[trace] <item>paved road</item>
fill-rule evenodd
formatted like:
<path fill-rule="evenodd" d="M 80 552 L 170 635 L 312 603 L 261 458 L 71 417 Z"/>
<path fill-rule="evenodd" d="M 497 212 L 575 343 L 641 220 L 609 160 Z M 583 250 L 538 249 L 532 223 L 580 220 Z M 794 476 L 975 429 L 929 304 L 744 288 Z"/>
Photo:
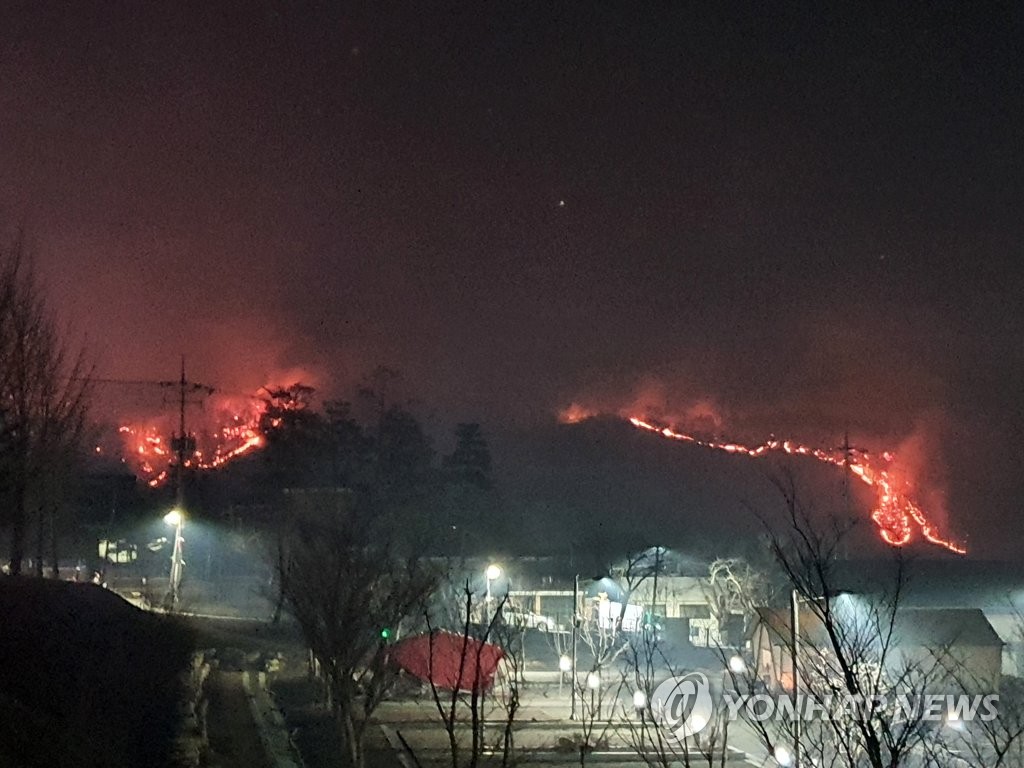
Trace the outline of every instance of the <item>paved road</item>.
<path fill-rule="evenodd" d="M 209 682 L 209 705 L 207 720 L 210 753 L 209 768 L 273 768 L 266 754 L 253 718 L 249 700 L 243 686 L 241 672 L 213 670 Z"/>
<path fill-rule="evenodd" d="M 574 756 L 571 744 L 579 738 L 582 724 L 568 720 L 569 700 L 567 693 L 560 697 L 552 691 L 546 695 L 526 697 L 517 717 L 516 746 L 529 755 L 530 762 L 554 764 L 578 764 L 578 757 Z M 422 699 L 385 702 L 377 711 L 376 718 L 394 747 L 399 733 L 416 753 L 422 766 L 444 764 L 443 754 L 447 751 L 447 736 L 429 699 Z M 731 725 L 729 735 L 731 765 L 777 766 L 774 760 L 766 758 L 764 747 L 745 723 L 738 722 Z M 620 725 L 604 732 L 603 739 L 611 750 L 595 756 L 590 760 L 606 768 L 611 765 L 638 766 L 645 762 L 632 751 L 633 738 L 627 728 Z M 500 712 L 490 712 L 489 717 L 496 718 L 487 725 L 487 738 L 490 743 L 499 738 L 501 730 Z M 468 733 L 461 733 L 461 742 L 468 742 Z"/>

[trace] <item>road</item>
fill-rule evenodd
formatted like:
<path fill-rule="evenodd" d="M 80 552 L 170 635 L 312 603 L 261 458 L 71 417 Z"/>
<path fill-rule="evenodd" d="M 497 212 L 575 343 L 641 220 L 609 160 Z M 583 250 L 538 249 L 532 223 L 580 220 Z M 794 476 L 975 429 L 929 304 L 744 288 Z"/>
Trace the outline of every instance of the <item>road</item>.
<path fill-rule="evenodd" d="M 515 741 L 517 750 L 529 756 L 529 761 L 547 764 L 579 764 L 579 758 L 573 745 L 578 743 L 582 729 L 582 723 L 568 720 L 569 700 L 567 691 L 560 697 L 554 690 L 543 693 L 531 693 L 525 696 L 516 719 Z M 433 703 L 428 695 L 419 699 L 384 702 L 375 714 L 387 739 L 400 755 L 402 738 L 409 744 L 417 759 L 424 766 L 444 763 L 448 747 L 446 734 Z M 591 755 L 588 761 L 605 766 L 617 765 L 632 766 L 647 764 L 633 750 L 629 729 L 620 725 L 601 733 L 602 748 Z M 744 722 L 732 723 L 729 731 L 730 765 L 775 765 L 765 756 L 765 748 Z M 494 743 L 500 736 L 502 725 L 500 712 L 494 712 L 485 729 L 487 742 Z M 468 740 L 468 728 L 461 728 L 460 740 L 464 745 Z"/>
<path fill-rule="evenodd" d="M 209 743 L 208 765 L 212 768 L 274 768 L 267 756 L 253 716 L 252 710 L 242 682 L 242 672 L 214 670 L 207 683 L 209 700 L 207 723 Z"/>

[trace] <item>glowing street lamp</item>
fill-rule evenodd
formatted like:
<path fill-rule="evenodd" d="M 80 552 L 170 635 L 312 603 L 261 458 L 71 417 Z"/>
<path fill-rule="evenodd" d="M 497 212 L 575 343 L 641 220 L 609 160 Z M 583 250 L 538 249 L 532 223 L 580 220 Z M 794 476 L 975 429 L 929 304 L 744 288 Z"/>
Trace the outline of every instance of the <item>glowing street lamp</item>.
<path fill-rule="evenodd" d="M 787 768 L 794 764 L 792 755 L 786 747 L 782 745 L 777 745 L 774 750 L 774 757 L 778 765 Z"/>
<path fill-rule="evenodd" d="M 588 673 L 586 680 L 586 685 L 590 692 L 590 708 L 592 713 L 596 712 L 599 719 L 601 716 L 601 704 L 602 698 L 600 694 L 600 690 L 602 682 L 599 670 L 595 670 Z M 595 694 L 597 694 L 597 701 L 595 709 Z"/>
<path fill-rule="evenodd" d="M 169 602 L 172 610 L 177 607 L 180 596 L 180 585 L 184 563 L 182 556 L 184 540 L 182 536 L 184 517 L 181 511 L 177 509 L 173 509 L 163 517 L 165 523 L 175 528 L 174 544 L 171 557 L 171 567 L 169 583 Z"/>
<path fill-rule="evenodd" d="M 559 668 L 560 672 L 559 679 L 559 695 L 562 694 L 564 680 L 566 673 L 572 671 L 572 660 L 569 656 L 562 654 L 559 659 Z"/>
<path fill-rule="evenodd" d="M 730 671 L 734 674 L 744 674 L 747 670 L 747 666 L 743 658 L 738 655 L 734 655 L 729 659 L 728 666 Z"/>
<path fill-rule="evenodd" d="M 642 719 L 647 708 L 648 700 L 646 693 L 642 690 L 635 690 L 632 697 L 634 709 L 637 713 Z"/>
<path fill-rule="evenodd" d="M 491 582 L 499 578 L 502 574 L 502 570 L 500 566 L 493 564 L 488 565 L 485 572 L 486 582 L 486 604 L 489 605 L 491 601 Z"/>
<path fill-rule="evenodd" d="M 944 718 L 946 726 L 956 731 L 963 732 L 966 728 L 964 721 L 957 716 L 954 712 L 948 712 L 945 718 Z"/>

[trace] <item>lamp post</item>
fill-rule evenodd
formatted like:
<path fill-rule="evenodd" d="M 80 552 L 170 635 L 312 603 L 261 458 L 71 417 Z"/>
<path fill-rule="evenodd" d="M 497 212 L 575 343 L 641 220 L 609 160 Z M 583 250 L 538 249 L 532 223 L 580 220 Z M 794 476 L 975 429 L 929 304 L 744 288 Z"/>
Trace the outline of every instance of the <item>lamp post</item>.
<path fill-rule="evenodd" d="M 784 745 L 781 744 L 776 746 L 773 752 L 773 756 L 777 764 L 783 768 L 790 768 L 795 765 L 794 760 L 794 755 L 789 752 Z"/>
<path fill-rule="evenodd" d="M 502 569 L 497 564 L 489 564 L 485 570 L 486 586 L 486 594 L 485 605 L 489 608 L 491 601 L 491 582 L 499 578 L 502 573 Z"/>
<path fill-rule="evenodd" d="M 576 690 L 577 684 L 577 644 L 579 625 L 579 614 L 578 610 L 579 596 L 579 574 L 574 574 L 573 594 L 572 632 L 571 641 L 571 678 L 570 682 L 571 696 L 571 705 L 570 720 L 577 720 L 576 702 L 577 694 Z"/>
<path fill-rule="evenodd" d="M 634 692 L 632 697 L 634 710 L 643 722 L 648 701 L 646 693 L 642 690 L 639 689 Z"/>
<path fill-rule="evenodd" d="M 595 692 L 600 691 L 602 681 L 599 670 L 594 670 L 587 674 L 586 684 L 590 692 L 590 712 L 592 717 L 596 711 L 597 718 L 601 718 L 601 709 L 602 699 L 599 693 L 597 695 L 596 709 L 595 706 Z"/>
<path fill-rule="evenodd" d="M 568 656 L 562 655 L 559 660 L 559 668 L 560 672 L 559 679 L 559 696 L 561 696 L 563 691 L 563 685 L 565 673 L 570 671 L 572 668 L 572 661 Z"/>
<path fill-rule="evenodd" d="M 650 608 L 650 621 L 655 632 L 654 636 L 657 637 L 656 630 L 656 621 L 655 617 L 656 613 L 658 584 L 658 580 L 661 564 L 661 559 L 663 548 L 659 546 L 655 548 L 655 561 L 653 579 L 651 607 Z"/>
<path fill-rule="evenodd" d="M 793 699 L 794 705 L 793 734 L 794 738 L 793 749 L 791 754 L 783 748 L 782 753 L 789 758 L 791 762 L 779 764 L 800 768 L 801 762 L 801 746 L 800 742 L 802 730 L 801 718 L 802 714 L 799 699 L 799 677 L 798 664 L 800 623 L 799 610 L 800 602 L 805 599 L 801 595 L 799 589 L 792 589 L 791 594 L 790 607 L 792 671 Z M 851 594 L 844 590 L 828 590 L 824 595 L 806 598 L 807 602 L 823 600 L 827 601 L 831 598 Z"/>
<path fill-rule="evenodd" d="M 797 663 L 799 648 L 799 607 L 800 595 L 797 589 L 792 589 L 791 594 L 790 608 L 791 612 L 791 654 L 792 678 L 794 709 L 794 747 L 791 759 L 793 768 L 800 768 L 801 715 L 798 694 L 799 676 Z"/>
<path fill-rule="evenodd" d="M 164 522 L 175 527 L 174 541 L 171 558 L 171 566 L 169 582 L 169 590 L 170 606 L 172 610 L 176 609 L 180 598 L 180 583 L 184 564 L 183 557 L 183 545 L 184 541 L 182 533 L 184 517 L 180 510 L 172 509 L 164 518 Z"/>

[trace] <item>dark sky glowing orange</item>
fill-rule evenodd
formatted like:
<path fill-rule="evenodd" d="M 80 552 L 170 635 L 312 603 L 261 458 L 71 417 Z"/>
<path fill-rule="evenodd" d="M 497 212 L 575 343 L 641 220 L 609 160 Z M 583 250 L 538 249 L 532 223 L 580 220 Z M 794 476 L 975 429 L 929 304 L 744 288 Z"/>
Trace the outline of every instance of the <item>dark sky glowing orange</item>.
<path fill-rule="evenodd" d="M 1004 534 L 1021 513 L 1024 356 L 1020 134 L 1024 116 L 1020 6 L 893 5 L 868 15 L 855 6 L 810 15 L 793 6 L 733 10 L 713 3 L 640 8 L 633 3 L 501 5 L 428 13 L 408 3 L 66 3 L 38 0 L 0 10 L 0 231 L 26 225 L 64 321 L 93 348 L 101 376 L 129 379 L 171 379 L 185 353 L 191 377 L 226 390 L 251 391 L 268 382 L 307 381 L 328 394 L 350 395 L 364 373 L 381 363 L 400 368 L 426 419 L 484 421 L 493 431 L 537 426 L 558 404 L 623 399 L 643 378 L 729 404 L 750 428 L 823 439 L 848 430 L 886 443 L 923 425 L 937 437 L 924 448 L 954 518 L 970 531 L 972 553 L 1024 555 L 1024 542 Z"/>

